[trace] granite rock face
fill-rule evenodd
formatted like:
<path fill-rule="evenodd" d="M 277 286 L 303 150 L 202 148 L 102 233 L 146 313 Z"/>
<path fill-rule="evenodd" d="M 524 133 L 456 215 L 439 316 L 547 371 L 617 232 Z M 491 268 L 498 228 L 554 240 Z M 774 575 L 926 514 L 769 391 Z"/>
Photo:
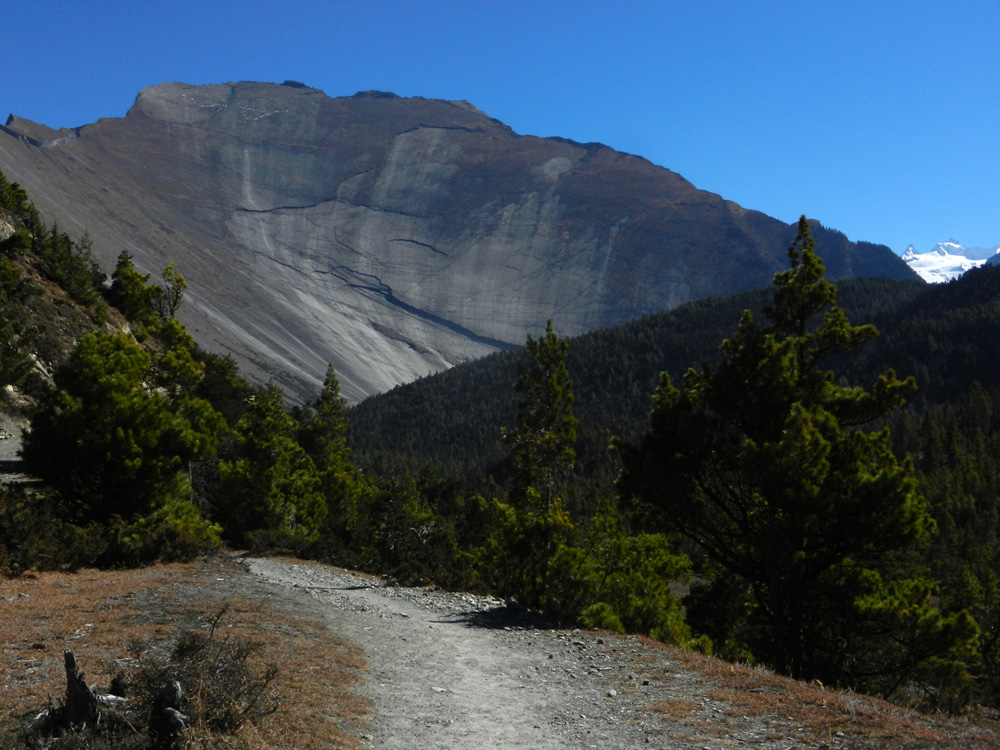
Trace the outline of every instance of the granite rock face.
<path fill-rule="evenodd" d="M 122 249 L 131 252 L 139 269 L 154 274 L 174 260 L 190 284 L 180 315 L 203 347 L 233 355 L 251 379 L 278 382 L 299 399 L 316 394 L 328 362 L 335 364 L 344 394 L 350 401 L 522 341 L 527 333 L 540 333 L 550 317 L 562 335 L 582 333 L 700 298 L 766 285 L 784 266 L 794 227 L 700 190 L 669 170 L 598 144 L 522 136 L 465 102 L 408 99 L 373 91 L 337 99 L 290 81 L 287 85 L 251 83 L 194 86 L 172 83 L 144 89 L 127 115 L 60 132 L 13 116 L 0 131 L 0 170 L 25 187 L 44 216 L 75 236 L 89 231 L 102 266 L 110 269 Z M 818 240 L 831 276 L 913 276 L 887 248 L 850 243 L 842 235 L 817 228 Z"/>

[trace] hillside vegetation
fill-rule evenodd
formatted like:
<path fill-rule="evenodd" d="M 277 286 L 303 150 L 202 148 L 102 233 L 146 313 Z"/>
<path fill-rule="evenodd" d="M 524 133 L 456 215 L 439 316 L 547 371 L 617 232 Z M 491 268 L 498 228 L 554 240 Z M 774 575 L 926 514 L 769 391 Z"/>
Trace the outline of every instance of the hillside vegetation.
<path fill-rule="evenodd" d="M 0 502 L 0 563 L 6 572 L 189 559 L 223 543 L 259 550 L 279 549 L 409 581 L 488 591 L 567 622 L 654 635 L 659 640 L 939 710 L 1000 703 L 1000 557 L 997 553 L 1000 413 L 991 359 L 1000 318 L 1000 271 L 986 268 L 938 290 L 909 282 L 861 281 L 830 284 L 805 220 L 772 289 L 701 303 L 570 341 L 557 335 L 558 320 L 519 353 L 505 353 L 399 389 L 348 411 L 332 366 L 315 402 L 290 411 L 278 387 L 250 387 L 232 360 L 203 352 L 175 317 L 187 283 L 173 264 L 154 283 L 123 253 L 108 280 L 93 262 L 90 245 L 43 226 L 23 190 L 3 179 L 0 194 L 6 236 L 0 247 L 7 344 L 1 364 L 3 383 L 30 397 L 23 458 L 43 487 L 5 487 Z M 75 327 L 40 353 L 50 322 L 71 309 Z"/>
<path fill-rule="evenodd" d="M 730 335 L 745 308 L 759 313 L 768 302 L 769 290 L 759 290 L 727 297 L 702 300 L 618 326 L 571 339 L 567 360 L 576 395 L 578 474 L 608 483 L 617 475 L 618 465 L 610 460 L 607 448 L 611 436 L 637 437 L 646 426 L 651 395 L 663 371 L 678 380 L 689 367 L 717 362 L 720 343 Z M 349 411 L 350 441 L 358 462 L 376 469 L 401 461 L 414 468 L 431 463 L 474 483 L 487 476 L 502 484 L 507 472 L 508 453 L 500 438 L 500 427 L 512 423 L 515 412 L 514 376 L 521 351 L 499 353 L 369 398 Z M 850 319 L 871 322 L 883 331 L 896 325 L 913 308 L 920 311 L 923 294 L 934 291 L 921 282 L 859 279 L 838 282 L 839 302 Z M 871 374 L 889 365 L 880 352 L 888 337 L 884 336 L 841 366 L 862 382 L 871 381 Z M 895 369 L 909 374 L 913 357 Z M 910 399 L 923 400 L 927 397 L 923 387 Z"/>

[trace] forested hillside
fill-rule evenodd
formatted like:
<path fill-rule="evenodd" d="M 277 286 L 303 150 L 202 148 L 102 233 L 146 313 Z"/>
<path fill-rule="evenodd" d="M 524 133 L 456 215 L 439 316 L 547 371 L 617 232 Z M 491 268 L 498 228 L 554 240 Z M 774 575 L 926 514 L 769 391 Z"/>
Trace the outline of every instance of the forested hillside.
<path fill-rule="evenodd" d="M 94 264 L 89 242 L 45 227 L 22 189 L 0 178 L 0 291 L 7 334 L 0 370 L 9 405 L 30 420 L 22 451 L 25 467 L 41 481 L 4 486 L 0 498 L 0 567 L 10 576 L 32 569 L 130 565 L 202 555 L 226 543 L 239 548 L 286 551 L 405 580 L 487 591 L 565 622 L 649 634 L 661 640 L 934 709 L 961 711 L 977 702 L 1000 705 L 1000 573 L 997 450 L 1000 439 L 1000 406 L 992 359 L 1000 321 L 1000 270 L 985 268 L 942 288 L 888 281 L 829 282 L 804 218 L 784 270 L 768 290 L 693 305 L 579 339 L 560 338 L 556 320 L 518 352 L 501 354 L 400 389 L 348 411 L 332 366 L 315 401 L 291 411 L 277 386 L 253 387 L 241 378 L 234 361 L 202 351 L 176 317 L 187 289 L 182 270 L 170 263 L 154 281 L 123 252 L 108 277 Z"/>
<path fill-rule="evenodd" d="M 768 302 L 770 290 L 759 290 L 728 297 L 703 300 L 619 326 L 571 339 L 566 363 L 574 382 L 578 427 L 578 472 L 609 484 L 618 471 L 607 450 L 610 436 L 635 437 L 645 426 L 653 391 L 663 370 L 678 380 L 688 368 L 716 362 L 721 341 L 730 335 L 745 308 L 759 313 Z M 429 462 L 474 482 L 487 476 L 502 484 L 506 473 L 507 452 L 500 438 L 500 428 L 511 423 L 515 412 L 514 378 L 521 351 L 498 353 L 461 367 L 411 383 L 365 401 L 348 411 L 351 441 L 358 463 L 379 469 L 402 463 L 416 468 Z M 872 322 L 882 331 L 893 330 L 915 316 L 927 322 L 925 294 L 935 298 L 947 289 L 914 282 L 859 278 L 838 283 L 839 301 L 851 320 Z M 914 360 L 922 362 L 921 374 L 952 356 L 938 346 L 934 348 L 935 363 L 925 361 L 918 340 L 908 347 L 887 348 L 894 337 L 886 334 L 867 350 L 838 365 L 861 383 L 870 383 L 875 373 L 892 366 L 902 373 L 915 373 Z M 912 399 L 921 400 L 948 388 L 926 376 L 919 381 L 935 387 L 922 387 Z M 956 390 L 964 390 L 971 382 L 968 371 L 956 371 Z M 945 347 L 950 336 L 940 335 Z M 914 331 L 923 330 L 917 320 Z"/>
<path fill-rule="evenodd" d="M 891 367 L 901 375 L 914 376 L 918 389 L 908 397 L 909 411 L 953 402 L 977 383 L 987 390 L 1000 383 L 1000 352 L 989 342 L 1000 341 L 1000 273 L 993 267 L 976 270 L 949 284 L 931 286 L 918 282 L 871 279 L 844 280 L 838 283 L 838 302 L 850 320 L 874 324 L 881 334 L 871 345 L 837 360 L 837 371 L 852 382 L 870 384 L 877 374 Z M 651 394 L 663 370 L 678 380 L 688 368 L 715 362 L 720 355 L 719 343 L 730 335 L 744 308 L 760 313 L 770 297 L 767 289 L 727 297 L 703 300 L 619 326 L 571 339 L 567 362 L 577 398 L 579 473 L 606 481 L 617 468 L 607 460 L 608 435 L 633 436 L 645 426 Z M 513 381 L 520 351 L 502 352 L 368 399 L 348 412 L 352 446 L 360 463 L 378 467 L 401 463 L 415 466 L 432 463 L 472 480 L 488 475 L 503 483 L 506 453 L 498 431 L 514 419 Z"/>

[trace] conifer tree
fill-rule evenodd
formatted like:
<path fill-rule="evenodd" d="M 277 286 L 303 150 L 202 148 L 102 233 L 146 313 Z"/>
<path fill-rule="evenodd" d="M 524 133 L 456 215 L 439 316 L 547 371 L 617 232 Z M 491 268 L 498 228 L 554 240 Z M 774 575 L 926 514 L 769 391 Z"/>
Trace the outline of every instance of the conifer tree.
<path fill-rule="evenodd" d="M 946 619 L 930 605 L 930 583 L 908 574 L 905 556 L 935 531 L 908 462 L 897 461 L 888 445 L 888 431 L 866 431 L 858 428 L 885 415 L 915 387 L 912 379 L 901 381 L 889 370 L 869 390 L 838 384 L 826 366 L 830 357 L 871 341 L 878 334 L 872 326 L 850 326 L 842 310 L 834 305 L 836 291 L 814 249 L 808 222 L 803 216 L 789 254 L 791 268 L 775 276 L 773 305 L 765 311 L 767 322 L 763 327 L 746 311 L 735 334 L 722 344 L 723 359 L 717 367 L 689 370 L 680 389 L 664 374 L 655 394 L 648 432 L 637 445 L 621 445 L 624 470 L 618 486 L 625 498 L 637 498 L 663 529 L 684 536 L 725 573 L 718 581 L 745 594 L 745 603 L 733 602 L 734 619 L 723 628 L 743 633 L 754 656 L 789 674 L 890 694 L 934 660 L 953 660 L 968 645 L 975 625 L 962 613 Z"/>
<path fill-rule="evenodd" d="M 112 283 L 107 292 L 108 302 L 119 310 L 129 321 L 143 325 L 153 325 L 157 317 L 155 307 L 156 300 L 162 295 L 162 290 L 157 284 L 149 284 L 149 275 L 144 275 L 135 268 L 131 254 L 123 250 L 118 257 L 115 270 L 112 275 Z"/>
<path fill-rule="evenodd" d="M 573 384 L 565 364 L 569 343 L 556 335 L 549 319 L 544 337 L 536 339 L 529 334 L 526 340 L 527 364 L 518 364 L 518 377 L 514 387 L 518 395 L 516 420 L 513 428 L 502 431 L 505 442 L 513 448 L 512 475 L 508 485 L 510 499 L 517 507 L 526 507 L 530 489 L 544 506 L 549 506 L 555 501 L 559 489 L 558 483 L 573 466 L 575 459 L 576 421 L 572 406 L 574 401 Z"/>
<path fill-rule="evenodd" d="M 85 519 L 104 520 L 115 514 L 127 520 L 159 506 L 170 495 L 186 496 L 190 489 L 184 480 L 189 463 L 213 452 L 223 421 L 206 401 L 194 397 L 183 388 L 175 388 L 170 379 L 171 373 L 194 378 L 200 371 L 182 337 L 161 357 L 154 358 L 127 334 L 94 332 L 84 335 L 66 363 L 55 372 L 55 387 L 41 400 L 23 447 L 23 455 L 31 469 L 78 504 Z"/>
<path fill-rule="evenodd" d="M 358 539 L 353 539 L 359 523 L 359 501 L 365 493 L 361 480 L 351 463 L 351 451 L 347 441 L 346 400 L 340 394 L 339 383 L 333 365 L 328 365 L 322 392 L 312 405 L 311 411 L 303 418 L 299 441 L 315 465 L 327 511 L 324 533 L 328 549 L 341 553 Z"/>
<path fill-rule="evenodd" d="M 305 541 L 315 541 L 326 516 L 327 508 L 321 492 L 321 482 L 314 463 L 296 439 L 296 424 L 284 407 L 281 391 L 272 385 L 259 392 L 235 427 L 235 444 L 219 465 L 219 515 L 217 519 L 234 541 L 245 542 L 249 533 L 256 531 L 276 532 Z"/>
<path fill-rule="evenodd" d="M 329 364 L 324 380 L 323 390 L 313 405 L 313 410 L 303 426 L 301 442 L 313 460 L 324 483 L 324 487 L 328 487 L 338 477 L 342 478 L 352 471 L 350 463 L 351 452 L 347 442 L 346 401 L 340 394 L 339 381 L 333 366 Z"/>
<path fill-rule="evenodd" d="M 508 503 L 494 502 L 494 531 L 481 553 L 485 578 L 494 589 L 506 596 L 514 596 L 530 606 L 548 606 L 551 600 L 551 586 L 560 584 L 552 578 L 552 562 L 560 547 L 570 542 L 575 531 L 560 495 L 562 481 L 572 468 L 575 457 L 576 421 L 572 408 L 573 399 L 572 386 L 565 363 L 569 343 L 556 335 L 549 319 L 544 337 L 536 339 L 529 334 L 526 340 L 526 364 L 519 363 L 515 389 L 518 395 L 516 419 L 513 428 L 501 430 L 505 442 L 513 448 L 512 472 L 507 485 Z"/>
<path fill-rule="evenodd" d="M 153 307 L 162 319 L 173 319 L 183 300 L 183 294 L 187 287 L 187 282 L 174 261 L 164 268 L 162 274 L 164 282 L 164 287 L 155 287 L 159 290 L 153 294 Z"/>

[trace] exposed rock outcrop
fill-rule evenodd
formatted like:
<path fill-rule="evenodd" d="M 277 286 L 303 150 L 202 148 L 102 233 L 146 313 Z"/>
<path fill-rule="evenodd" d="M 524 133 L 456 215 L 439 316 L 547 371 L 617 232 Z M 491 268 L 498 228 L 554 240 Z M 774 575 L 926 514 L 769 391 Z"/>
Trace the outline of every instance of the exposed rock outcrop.
<path fill-rule="evenodd" d="M 60 132 L 12 116 L 0 134 L 0 170 L 25 187 L 46 218 L 74 235 L 89 231 L 103 266 L 111 268 L 119 251 L 128 250 L 146 273 L 176 261 L 190 284 L 181 316 L 204 347 L 233 354 L 251 378 L 277 381 L 302 398 L 318 391 L 328 361 L 336 366 L 344 393 L 351 401 L 522 340 L 552 317 L 561 335 L 582 333 L 702 297 L 766 285 L 781 267 L 795 228 L 696 188 L 674 172 L 600 145 L 519 135 L 466 102 L 408 99 L 376 91 L 335 99 L 293 81 L 282 85 L 249 83 L 195 86 L 173 83 L 143 89 L 127 116 Z M 912 273 L 887 248 L 855 245 L 839 234 L 816 231 L 831 277 L 870 275 L 909 277 Z"/>

